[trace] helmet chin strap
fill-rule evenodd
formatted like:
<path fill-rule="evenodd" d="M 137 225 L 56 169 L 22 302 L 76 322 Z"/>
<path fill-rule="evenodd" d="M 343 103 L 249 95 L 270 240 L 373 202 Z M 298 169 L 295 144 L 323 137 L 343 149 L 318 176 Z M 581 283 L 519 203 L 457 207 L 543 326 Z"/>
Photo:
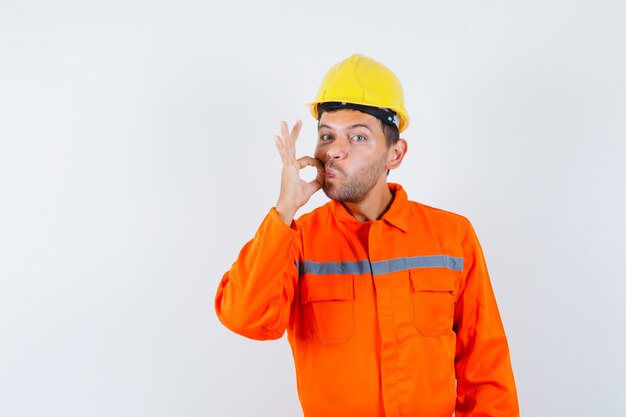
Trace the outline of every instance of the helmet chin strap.
<path fill-rule="evenodd" d="M 318 104 L 317 108 L 319 116 L 324 112 L 330 112 L 338 110 L 347 109 L 355 110 L 369 114 L 379 119 L 384 123 L 395 126 L 399 129 L 399 117 L 395 112 L 389 109 L 344 102 L 324 102 Z"/>

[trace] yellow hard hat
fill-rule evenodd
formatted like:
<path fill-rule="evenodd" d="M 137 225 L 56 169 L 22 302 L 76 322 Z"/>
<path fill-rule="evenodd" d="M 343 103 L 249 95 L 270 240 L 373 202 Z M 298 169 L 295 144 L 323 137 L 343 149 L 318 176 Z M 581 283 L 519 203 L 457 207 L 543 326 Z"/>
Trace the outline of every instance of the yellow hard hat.
<path fill-rule="evenodd" d="M 347 103 L 374 107 L 391 110 L 397 114 L 399 121 L 398 128 L 401 133 L 408 127 L 409 121 L 408 114 L 404 106 L 404 94 L 399 80 L 392 71 L 380 63 L 370 58 L 360 54 L 355 54 L 333 66 L 328 70 L 323 79 L 314 102 L 308 104 L 312 115 L 317 119 L 319 119 L 318 104 L 330 102 Z"/>

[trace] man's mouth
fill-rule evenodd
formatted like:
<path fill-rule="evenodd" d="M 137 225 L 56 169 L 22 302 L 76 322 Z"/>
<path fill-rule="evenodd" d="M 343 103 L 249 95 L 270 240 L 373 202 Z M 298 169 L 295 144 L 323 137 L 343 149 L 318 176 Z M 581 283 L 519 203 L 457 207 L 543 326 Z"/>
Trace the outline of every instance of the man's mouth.
<path fill-rule="evenodd" d="M 336 178 L 339 175 L 343 175 L 343 171 L 333 163 L 327 163 L 325 166 L 325 177 L 328 179 Z"/>

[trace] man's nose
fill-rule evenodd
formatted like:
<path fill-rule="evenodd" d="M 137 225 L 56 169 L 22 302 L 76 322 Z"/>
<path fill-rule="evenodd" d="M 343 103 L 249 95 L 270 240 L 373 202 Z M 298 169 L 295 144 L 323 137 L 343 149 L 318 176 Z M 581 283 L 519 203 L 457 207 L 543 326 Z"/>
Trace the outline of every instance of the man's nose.
<path fill-rule="evenodd" d="M 347 148 L 348 145 L 342 140 L 336 140 L 327 148 L 327 156 L 332 159 L 341 159 L 345 158 L 348 149 Z"/>

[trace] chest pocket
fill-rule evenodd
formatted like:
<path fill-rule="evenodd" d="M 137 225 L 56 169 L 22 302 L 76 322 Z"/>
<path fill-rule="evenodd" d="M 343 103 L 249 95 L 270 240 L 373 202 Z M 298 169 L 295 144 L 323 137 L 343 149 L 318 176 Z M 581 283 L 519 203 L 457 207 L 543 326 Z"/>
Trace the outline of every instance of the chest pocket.
<path fill-rule="evenodd" d="M 445 268 L 424 268 L 422 269 L 409 269 L 411 285 L 413 306 L 413 317 L 414 325 L 423 336 L 434 336 L 445 335 L 453 330 L 455 278 L 459 273 Z"/>
<path fill-rule="evenodd" d="M 324 344 L 339 344 L 347 342 L 354 333 L 354 277 L 350 274 L 345 275 L 303 275 L 300 280 L 300 305 L 301 309 L 300 320 L 300 334 L 304 335 L 310 342 Z"/>

